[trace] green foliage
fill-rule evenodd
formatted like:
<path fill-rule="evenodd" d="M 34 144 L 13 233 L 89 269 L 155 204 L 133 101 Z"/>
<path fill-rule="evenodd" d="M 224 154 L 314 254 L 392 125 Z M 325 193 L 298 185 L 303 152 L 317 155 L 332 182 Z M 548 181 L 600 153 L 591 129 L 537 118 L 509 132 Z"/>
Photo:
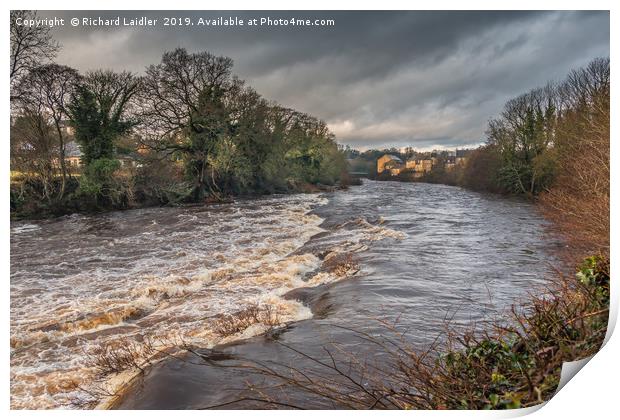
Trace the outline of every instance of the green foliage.
<path fill-rule="evenodd" d="M 191 122 L 187 127 L 184 140 L 181 145 L 185 160 L 186 175 L 194 184 L 194 189 L 192 195 L 195 201 L 202 200 L 207 193 L 217 194 L 217 187 L 215 181 L 215 167 L 209 164 L 215 162 L 223 164 L 222 159 L 218 162 L 215 158 L 216 153 L 224 150 L 219 144 L 228 138 L 230 133 L 230 126 L 224 100 L 224 90 L 216 86 L 211 86 L 200 92 L 197 105 L 191 117 Z"/>
<path fill-rule="evenodd" d="M 95 71 L 87 74 L 76 89 L 68 106 L 68 111 L 71 126 L 75 129 L 75 139 L 80 144 L 82 153 L 82 163 L 86 166 L 99 159 L 114 159 L 116 151 L 116 139 L 129 132 L 136 124 L 135 119 L 126 117 L 129 102 L 139 88 L 139 81 L 129 72 L 116 73 L 109 71 Z"/>
<path fill-rule="evenodd" d="M 215 149 L 208 162 L 213 171 L 218 174 L 223 191 L 240 192 L 248 191 L 252 182 L 252 168 L 250 165 L 248 157 L 238 152 L 238 146 L 232 139 L 228 138 L 217 143 Z"/>
<path fill-rule="evenodd" d="M 461 351 L 448 353 L 440 358 L 447 375 L 460 378 L 472 383 L 480 380 L 480 386 L 476 387 L 475 392 L 467 398 L 460 398 L 460 408 L 509 409 L 521 407 L 521 397 L 518 393 L 514 393 L 513 383 L 515 379 L 522 378 L 522 372 L 534 368 L 534 361 L 527 352 L 515 351 L 514 343 L 508 340 L 485 339 L 468 347 Z M 454 394 L 458 396 L 458 390 Z"/>
<path fill-rule="evenodd" d="M 117 176 L 117 172 L 121 166 L 119 161 L 115 159 L 102 158 L 90 162 L 85 168 L 80 180 L 79 188 L 75 196 L 80 200 L 91 210 L 97 210 L 103 208 L 123 208 L 127 206 L 132 194 L 130 189 L 123 179 Z"/>
<path fill-rule="evenodd" d="M 123 120 L 119 117 L 111 117 L 97 100 L 97 95 L 88 86 L 80 86 L 69 107 L 71 124 L 75 131 L 75 138 L 81 147 L 83 164 L 88 165 L 95 160 L 104 159 L 112 159 L 115 155 L 115 140 L 130 130 L 135 122 Z"/>
<path fill-rule="evenodd" d="M 79 192 L 73 189 L 65 211 L 122 208 L 134 200 L 141 204 L 168 203 L 222 199 L 232 195 L 310 190 L 309 184 L 336 184 L 348 166 L 343 155 L 325 123 L 311 116 L 268 102 L 232 74 L 232 59 L 225 57 L 217 57 L 207 52 L 189 53 L 181 47 L 164 55 L 160 64 L 149 66 L 144 77 L 137 77 L 128 72 L 94 71 L 77 78 L 67 105 L 61 107 L 66 113 L 81 151 L 81 166 L 74 174 L 81 172 Z M 35 159 L 37 176 L 44 178 L 43 188 L 31 189 L 49 201 L 57 172 L 51 163 L 61 152 L 48 146 L 48 136 L 36 134 L 46 143 L 35 150 L 42 156 Z M 121 169 L 117 160 L 119 154 L 132 155 L 135 163 Z M 14 208 L 23 208 L 28 198 L 22 194 L 13 200 Z M 20 163 L 33 161 L 27 154 L 32 147 L 18 157 Z M 139 98 L 140 106 L 134 108 L 135 97 Z M 17 153 L 12 152 L 12 160 L 17 163 Z M 62 130 L 60 124 L 51 136 Z M 157 172 L 163 168 L 167 178 Z M 42 132 L 40 123 L 35 129 Z"/>
<path fill-rule="evenodd" d="M 603 256 L 590 256 L 584 260 L 584 261 L 579 267 L 576 275 L 578 280 L 584 285 L 592 290 L 597 301 L 601 301 L 602 305 L 609 304 L 610 294 L 610 290 L 609 263 Z"/>
<path fill-rule="evenodd" d="M 555 103 L 556 94 L 552 87 L 544 89 L 536 89 L 508 102 L 500 118 L 491 121 L 487 132 L 488 138 L 488 144 L 496 146 L 499 150 L 501 161 L 501 166 L 498 172 L 498 181 L 503 188 L 510 193 L 534 195 L 548 188 L 553 178 L 555 168 L 551 154 L 551 147 L 555 133 L 557 116 Z"/>
<path fill-rule="evenodd" d="M 563 362 L 587 357 L 599 348 L 605 334 L 609 301 L 609 263 L 604 257 L 592 256 L 585 259 L 576 270 L 575 283 L 566 283 L 549 297 L 536 298 L 532 305 L 516 317 L 518 327 L 501 326 L 507 333 L 503 335 L 488 335 L 479 341 L 467 336 L 463 341 L 463 348 L 446 353 L 437 360 L 437 367 L 448 388 L 447 395 L 453 395 L 449 402 L 442 402 L 450 408 L 481 409 L 508 409 L 540 403 L 551 396 L 557 388 Z"/>
<path fill-rule="evenodd" d="M 272 111 L 266 103 L 251 91 L 236 94 L 240 96 L 230 98 L 222 88 L 208 87 L 200 93 L 198 105 L 192 114 L 192 124 L 187 127 L 187 135 L 180 145 L 185 163 L 187 179 L 194 183 L 193 200 L 198 201 L 209 195 L 217 197 L 230 194 L 282 191 L 291 188 L 296 189 L 301 183 L 335 184 L 346 165 L 343 156 L 324 123 L 306 115 L 288 111 L 285 115 Z M 289 127 L 281 120 L 283 116 L 290 120 Z M 241 107 L 241 113 L 233 119 L 237 107 Z"/>
<path fill-rule="evenodd" d="M 102 117 L 99 111 L 94 94 L 88 88 L 81 86 L 69 106 L 72 127 L 74 128 L 76 141 L 80 144 L 82 153 L 82 162 L 86 165 L 90 164 L 92 161 L 103 158 L 108 159 L 113 157 L 114 150 L 112 141 L 103 131 L 101 124 Z"/>

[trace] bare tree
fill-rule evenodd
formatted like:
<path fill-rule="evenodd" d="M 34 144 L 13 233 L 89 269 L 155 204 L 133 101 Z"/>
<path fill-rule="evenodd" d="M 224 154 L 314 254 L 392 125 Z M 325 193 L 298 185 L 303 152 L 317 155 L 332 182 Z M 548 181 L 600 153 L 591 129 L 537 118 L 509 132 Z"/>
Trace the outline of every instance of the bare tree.
<path fill-rule="evenodd" d="M 553 187 L 540 198 L 547 215 L 569 241 L 572 249 L 581 255 L 596 254 L 609 255 L 610 209 L 610 63 L 609 58 L 599 58 L 591 62 L 587 67 L 572 71 L 565 82 L 559 88 L 562 106 L 555 142 L 555 152 L 557 156 L 557 174 Z"/>
<path fill-rule="evenodd" d="M 58 43 L 52 39 L 49 27 L 45 26 L 27 25 L 17 25 L 16 20 L 31 20 L 37 18 L 37 13 L 34 11 L 15 10 L 10 12 L 11 23 L 10 28 L 11 53 L 10 60 L 11 100 L 17 99 L 20 95 L 15 89 L 20 79 L 33 69 L 45 63 L 54 59 L 60 47 Z"/>
<path fill-rule="evenodd" d="M 62 181 L 59 193 L 59 198 L 63 198 L 66 186 L 67 172 L 65 157 L 66 146 L 64 126 L 67 115 L 67 105 L 81 78 L 76 70 L 66 66 L 54 64 L 47 64 L 33 69 L 22 79 L 19 85 L 20 96 L 19 101 L 22 108 L 38 113 L 40 117 L 48 120 L 50 125 L 55 129 L 58 142 L 58 159 L 61 169 Z"/>
<path fill-rule="evenodd" d="M 188 53 L 185 49 L 179 48 L 163 55 L 161 63 L 147 67 L 141 98 L 142 107 L 141 114 L 145 141 L 149 147 L 166 155 L 178 152 L 186 155 L 187 171 L 194 180 L 194 189 L 192 194 L 195 200 L 201 200 L 206 187 L 213 196 L 219 196 L 214 166 L 209 164 L 215 147 L 219 141 L 229 134 L 231 98 L 235 97 L 243 87 L 243 82 L 231 75 L 233 62 L 229 57 L 216 56 L 208 52 Z"/>
<path fill-rule="evenodd" d="M 24 109 L 11 125 L 10 144 L 11 170 L 16 171 L 20 180 L 20 195 L 24 195 L 27 189 L 30 194 L 38 195 L 49 204 L 52 200 L 54 179 L 56 171 L 55 164 L 55 158 L 58 154 L 58 144 L 54 129 L 46 118 L 36 109 Z"/>
<path fill-rule="evenodd" d="M 193 126 L 192 115 L 198 110 L 200 94 L 208 88 L 226 89 L 231 87 L 231 77 L 232 61 L 229 57 L 215 56 L 208 52 L 188 53 L 184 48 L 178 48 L 173 51 L 164 53 L 160 64 L 152 65 L 147 68 L 141 100 L 143 105 L 142 114 L 145 127 L 156 140 L 172 137 L 184 130 Z"/>
<path fill-rule="evenodd" d="M 107 116 L 111 121 L 120 121 L 128 109 L 131 100 L 139 91 L 141 82 L 140 78 L 129 72 L 125 71 L 118 73 L 108 70 L 99 70 L 87 73 L 83 80 L 84 85 L 93 93 L 100 109 L 100 112 Z"/>

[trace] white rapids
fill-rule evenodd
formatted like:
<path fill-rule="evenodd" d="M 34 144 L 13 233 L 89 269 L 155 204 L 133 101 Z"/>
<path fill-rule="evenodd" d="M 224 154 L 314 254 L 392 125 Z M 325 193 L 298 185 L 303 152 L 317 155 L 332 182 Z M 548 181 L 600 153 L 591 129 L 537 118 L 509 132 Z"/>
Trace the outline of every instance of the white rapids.
<path fill-rule="evenodd" d="M 282 295 L 293 289 L 336 281 L 348 274 L 321 271 L 324 258 L 299 249 L 312 237 L 325 231 L 319 226 L 324 221 L 311 210 L 327 202 L 322 196 L 306 194 L 263 198 L 222 205 L 133 210 L 93 216 L 74 215 L 53 220 L 11 224 L 11 408 L 70 408 L 102 391 L 113 393 L 135 373 L 132 369 L 115 374 L 102 375 L 93 365 L 93 355 L 119 343 L 155 343 L 161 350 L 171 343 L 205 347 L 262 333 L 268 328 L 257 321 L 234 336 L 223 337 L 214 331 L 214 319 L 241 311 L 253 305 L 270 306 L 282 324 L 312 317 L 311 311 L 300 302 L 283 299 Z M 352 252 L 363 248 L 366 241 L 387 238 L 400 239 L 400 233 L 359 219 L 354 235 L 351 231 L 326 253 Z"/>

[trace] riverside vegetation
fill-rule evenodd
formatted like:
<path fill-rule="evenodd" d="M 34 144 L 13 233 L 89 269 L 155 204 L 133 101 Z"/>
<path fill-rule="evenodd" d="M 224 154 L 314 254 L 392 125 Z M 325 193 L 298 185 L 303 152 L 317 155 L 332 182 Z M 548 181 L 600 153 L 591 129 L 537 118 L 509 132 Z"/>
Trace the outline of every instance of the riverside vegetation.
<path fill-rule="evenodd" d="M 48 28 L 11 25 L 11 211 L 14 216 L 35 217 L 40 215 L 127 208 L 139 206 L 226 199 L 232 195 L 316 190 L 316 186 L 333 185 L 346 178 L 346 163 L 342 153 L 325 123 L 311 116 L 266 100 L 232 73 L 233 61 L 229 58 L 205 52 L 190 53 L 181 48 L 165 53 L 160 63 L 148 66 L 143 77 L 124 71 L 97 70 L 82 74 L 72 68 L 52 62 L 60 47 L 51 37 Z M 81 151 L 80 162 L 71 163 L 68 157 L 71 141 L 77 142 Z M 13 11 L 10 18 L 25 17 L 33 12 Z"/>
<path fill-rule="evenodd" d="M 126 208 L 143 205 L 222 200 L 231 195 L 309 190 L 309 184 L 333 184 L 347 180 L 345 155 L 323 121 L 267 101 L 232 74 L 232 60 L 205 52 L 189 53 L 181 48 L 165 53 L 160 63 L 149 66 L 143 76 L 102 70 L 81 74 L 72 68 L 52 62 L 59 48 L 46 28 L 11 25 L 11 213 L 19 217 Z M 465 166 L 450 173 L 435 173 L 422 180 L 458 185 L 478 190 L 525 195 L 537 201 L 556 231 L 568 245 L 565 260 L 576 267 L 575 275 L 558 274 L 553 285 L 522 308 L 513 308 L 511 322 L 499 322 L 465 333 L 456 333 L 429 349 L 416 349 L 399 340 L 399 333 L 386 325 L 386 338 L 358 334 L 384 350 L 385 360 L 370 362 L 354 354 L 327 349 L 326 361 L 315 359 L 317 370 L 300 372 L 288 366 L 249 366 L 278 384 L 251 400 L 272 407 L 283 406 L 279 390 L 294 387 L 315 397 L 309 400 L 322 407 L 352 408 L 447 409 L 513 408 L 534 405 L 549 399 L 557 389 L 562 362 L 588 357 L 598 350 L 606 333 L 610 291 L 609 252 L 609 59 L 597 59 L 585 68 L 571 72 L 565 82 L 532 91 L 508 102 L 500 117 L 489 122 L 487 143 L 471 153 Z M 83 167 L 78 169 L 67 162 L 71 138 L 81 146 Z M 231 318 L 218 323 L 222 331 L 238 331 L 245 323 Z M 10 12 L 13 19 L 29 12 Z M 243 316 L 259 317 L 254 311 Z"/>

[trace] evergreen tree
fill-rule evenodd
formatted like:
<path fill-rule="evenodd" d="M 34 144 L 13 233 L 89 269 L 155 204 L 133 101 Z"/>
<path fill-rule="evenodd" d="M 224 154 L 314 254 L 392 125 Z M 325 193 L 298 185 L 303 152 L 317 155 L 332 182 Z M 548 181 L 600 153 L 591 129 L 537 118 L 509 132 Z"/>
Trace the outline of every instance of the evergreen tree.
<path fill-rule="evenodd" d="M 109 71 L 96 71 L 88 74 L 74 96 L 69 108 L 71 123 L 75 131 L 75 137 L 81 147 L 83 155 L 83 163 L 87 165 L 98 159 L 113 159 L 115 154 L 115 141 L 121 136 L 129 132 L 137 123 L 134 119 L 126 117 L 129 101 L 139 88 L 139 80 L 130 73 L 116 73 Z"/>

